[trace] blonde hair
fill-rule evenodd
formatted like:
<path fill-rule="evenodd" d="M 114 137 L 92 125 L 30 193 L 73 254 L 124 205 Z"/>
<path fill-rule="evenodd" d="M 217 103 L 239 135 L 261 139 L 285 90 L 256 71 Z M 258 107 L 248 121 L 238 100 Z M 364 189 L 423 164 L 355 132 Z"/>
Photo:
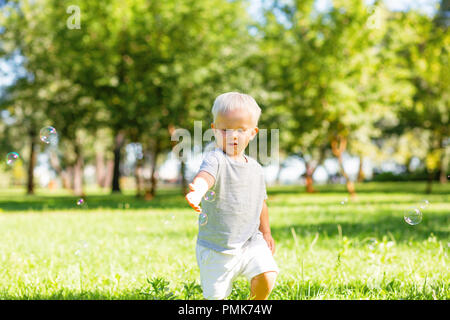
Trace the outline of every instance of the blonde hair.
<path fill-rule="evenodd" d="M 261 114 L 261 110 L 254 98 L 249 95 L 237 92 L 229 92 L 219 95 L 215 100 L 212 108 L 213 120 L 215 123 L 216 118 L 219 113 L 223 114 L 229 111 L 239 109 L 243 110 L 247 110 L 252 116 L 257 125 L 259 118 Z"/>

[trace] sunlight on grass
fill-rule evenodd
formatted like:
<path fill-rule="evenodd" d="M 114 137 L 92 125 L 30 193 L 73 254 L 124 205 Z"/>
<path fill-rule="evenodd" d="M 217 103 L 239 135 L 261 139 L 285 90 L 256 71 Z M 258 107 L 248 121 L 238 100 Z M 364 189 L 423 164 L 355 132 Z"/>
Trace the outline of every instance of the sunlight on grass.
<path fill-rule="evenodd" d="M 131 192 L 124 195 L 111 195 L 100 192 L 88 194 L 86 208 L 77 208 L 75 197 L 63 192 L 56 195 L 39 191 L 37 196 L 27 197 L 15 190 L 0 191 L 0 299 L 202 299 L 198 269 L 195 258 L 195 246 L 197 230 L 196 214 L 184 203 L 183 196 L 176 190 L 160 190 L 155 199 L 148 202 L 136 199 Z M 450 299 L 448 260 L 450 222 L 449 187 L 436 185 L 437 193 L 427 196 L 418 192 L 416 185 L 406 189 L 399 185 L 400 193 L 395 193 L 396 184 L 388 184 L 389 193 L 383 191 L 383 184 L 361 187 L 357 198 L 342 205 L 339 201 L 348 195 L 334 187 L 319 186 L 320 192 L 310 195 L 303 192 L 303 187 L 269 187 L 269 207 L 271 227 L 277 250 L 275 256 L 281 271 L 270 299 Z M 407 225 L 403 219 L 404 209 L 419 202 L 424 197 L 430 201 L 430 207 L 425 209 L 422 223 L 416 226 Z M 230 299 L 248 299 L 249 285 L 242 277 L 234 285 Z"/>

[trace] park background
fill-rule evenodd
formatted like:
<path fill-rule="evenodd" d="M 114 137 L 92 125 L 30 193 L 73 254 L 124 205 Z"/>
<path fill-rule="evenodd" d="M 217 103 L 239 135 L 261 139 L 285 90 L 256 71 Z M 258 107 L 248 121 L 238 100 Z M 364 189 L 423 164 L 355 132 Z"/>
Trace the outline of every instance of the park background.
<path fill-rule="evenodd" d="M 271 299 L 446 299 L 450 297 L 448 264 L 449 236 L 450 83 L 449 50 L 450 1 L 315 1 L 139 0 L 117 1 L 0 1 L 0 151 L 5 160 L 0 163 L 0 299 L 202 299 L 195 256 L 196 216 L 184 200 L 187 186 L 201 163 L 201 140 L 192 145 L 192 158 L 178 158 L 172 151 L 176 142 L 170 138 L 178 128 L 194 133 L 194 121 L 201 121 L 204 132 L 210 127 L 212 103 L 217 95 L 231 90 L 252 94 L 262 109 L 259 128 L 268 130 L 267 142 L 271 142 L 271 129 L 279 130 L 279 162 L 264 164 L 272 233 L 277 245 L 276 259 L 282 269 Z M 240 278 L 233 288 L 231 299 L 246 299 L 249 286 Z M 52 125 L 58 133 L 55 143 L 45 144 L 40 138 L 40 129 Z M 422 222 L 409 226 L 403 218 L 415 207 L 422 212 Z M 19 158 L 12 163 L 5 161 L 8 153 L 17 151 Z"/>

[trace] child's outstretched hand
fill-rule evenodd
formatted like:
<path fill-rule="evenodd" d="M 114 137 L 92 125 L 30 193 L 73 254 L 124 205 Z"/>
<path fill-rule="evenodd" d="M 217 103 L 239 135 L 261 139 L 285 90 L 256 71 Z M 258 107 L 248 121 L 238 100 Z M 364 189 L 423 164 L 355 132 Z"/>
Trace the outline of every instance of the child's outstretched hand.
<path fill-rule="evenodd" d="M 201 211 L 201 209 L 199 205 L 201 201 L 201 197 L 198 197 L 198 195 L 195 191 L 192 186 L 192 184 L 189 184 L 189 187 L 191 191 L 185 196 L 185 198 L 189 204 L 196 212 L 200 213 Z"/>
<path fill-rule="evenodd" d="M 205 180 L 201 178 L 196 178 L 193 183 L 189 184 L 189 187 L 191 191 L 185 196 L 185 198 L 191 207 L 198 213 L 202 211 L 200 206 L 199 205 L 201 201 L 202 198 L 208 189 L 208 185 L 206 181 Z"/>

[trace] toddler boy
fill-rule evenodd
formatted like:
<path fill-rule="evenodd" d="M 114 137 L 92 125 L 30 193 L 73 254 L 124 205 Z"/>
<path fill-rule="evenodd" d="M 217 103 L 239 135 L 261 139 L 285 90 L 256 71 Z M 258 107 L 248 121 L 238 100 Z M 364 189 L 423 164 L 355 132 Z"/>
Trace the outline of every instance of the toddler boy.
<path fill-rule="evenodd" d="M 186 201 L 199 213 L 203 211 L 208 215 L 207 223 L 199 226 L 196 250 L 196 256 L 200 271 L 201 285 L 205 299 L 225 299 L 231 292 L 233 281 L 240 275 L 244 275 L 251 283 L 251 299 L 267 299 L 274 286 L 279 269 L 273 257 L 275 250 L 275 244 L 270 231 L 265 183 L 262 167 L 256 160 L 245 155 L 244 152 L 250 140 L 254 138 L 258 131 L 257 126 L 261 111 L 255 100 L 250 95 L 234 92 L 229 92 L 218 96 L 215 101 L 212 110 L 214 120 L 211 126 L 214 131 L 216 148 L 205 155 L 198 173 L 189 186 L 191 191 L 186 195 Z M 204 195 L 210 188 L 215 192 L 215 200 L 206 202 Z"/>

